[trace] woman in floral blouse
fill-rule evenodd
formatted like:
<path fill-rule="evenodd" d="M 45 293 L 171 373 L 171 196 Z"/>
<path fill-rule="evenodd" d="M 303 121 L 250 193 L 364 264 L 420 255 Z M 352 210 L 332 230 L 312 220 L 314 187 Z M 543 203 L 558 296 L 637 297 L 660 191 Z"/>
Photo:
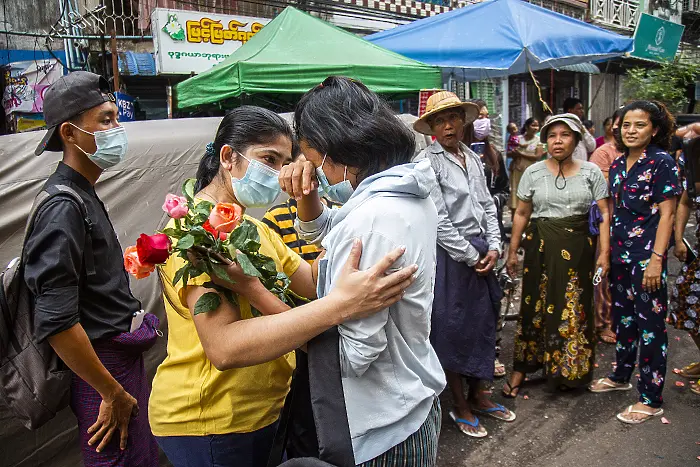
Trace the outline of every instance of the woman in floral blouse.
<path fill-rule="evenodd" d="M 615 370 L 606 378 L 602 378 L 590 386 L 592 392 L 626 391 L 633 387 L 630 383 L 639 351 L 640 376 L 638 381 L 639 401 L 616 416 L 620 421 L 630 424 L 638 424 L 663 413 L 661 408 L 668 349 L 665 322 L 667 310 L 667 251 L 672 232 L 677 199 L 681 193 L 677 163 L 668 153 L 674 120 L 662 103 L 636 100 L 623 108 L 617 145 L 624 154 L 613 162 L 609 174 L 610 187 L 614 205 L 611 240 L 611 267 L 610 278 L 613 307 L 613 323 L 617 337 Z"/>
<path fill-rule="evenodd" d="M 692 210 L 695 210 L 696 224 L 695 234 L 696 238 L 700 243 L 700 137 L 696 137 L 687 144 L 679 162 L 690 159 L 688 166 L 681 165 L 682 174 L 684 181 L 684 191 L 680 201 L 676 218 L 675 233 L 676 240 L 674 254 L 685 263 L 673 289 L 672 294 L 677 300 L 677 305 L 672 302 L 670 316 L 676 328 L 689 332 L 700 351 L 700 259 L 689 257 L 689 252 L 683 241 L 684 231 Z M 679 373 L 680 376 L 692 379 L 700 379 L 700 362 L 695 362 L 682 369 Z M 691 386 L 691 392 L 700 395 L 700 380 Z"/>

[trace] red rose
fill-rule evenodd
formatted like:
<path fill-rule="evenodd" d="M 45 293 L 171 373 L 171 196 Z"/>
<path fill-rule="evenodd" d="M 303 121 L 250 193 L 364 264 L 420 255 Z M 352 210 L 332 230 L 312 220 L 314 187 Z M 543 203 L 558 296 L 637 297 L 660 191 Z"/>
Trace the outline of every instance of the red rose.
<path fill-rule="evenodd" d="M 141 263 L 156 264 L 160 264 L 165 263 L 170 255 L 171 241 L 167 235 L 161 233 L 150 236 L 145 234 L 141 234 L 136 243 L 137 252 Z"/>
<path fill-rule="evenodd" d="M 228 237 L 227 233 L 215 230 L 211 225 L 209 220 L 206 220 L 202 226 L 206 231 L 210 233 L 216 238 L 218 234 L 218 238 L 223 241 Z"/>

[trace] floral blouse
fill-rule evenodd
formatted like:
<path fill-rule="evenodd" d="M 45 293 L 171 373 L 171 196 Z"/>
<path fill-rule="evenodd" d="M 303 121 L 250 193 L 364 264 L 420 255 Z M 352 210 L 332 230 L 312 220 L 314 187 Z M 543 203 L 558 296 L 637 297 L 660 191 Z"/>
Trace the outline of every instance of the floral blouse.
<path fill-rule="evenodd" d="M 655 146 L 649 146 L 627 174 L 626 167 L 626 155 L 619 156 L 611 165 L 609 175 L 610 189 L 614 204 L 611 242 L 612 262 L 618 264 L 646 263 L 651 255 L 660 219 L 659 204 L 682 193 L 679 177 L 679 170 L 673 158 L 665 151 Z"/>

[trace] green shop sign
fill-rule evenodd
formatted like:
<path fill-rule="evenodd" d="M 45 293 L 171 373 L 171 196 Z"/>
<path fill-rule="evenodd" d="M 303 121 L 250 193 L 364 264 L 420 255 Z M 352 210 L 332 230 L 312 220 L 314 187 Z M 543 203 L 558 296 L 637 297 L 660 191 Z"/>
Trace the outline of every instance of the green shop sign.
<path fill-rule="evenodd" d="M 642 13 L 635 32 L 634 39 L 634 49 L 631 55 L 635 57 L 645 59 L 657 61 L 672 60 L 675 56 L 681 40 L 684 29 L 683 25 L 661 19 L 657 17 L 644 13 Z"/>

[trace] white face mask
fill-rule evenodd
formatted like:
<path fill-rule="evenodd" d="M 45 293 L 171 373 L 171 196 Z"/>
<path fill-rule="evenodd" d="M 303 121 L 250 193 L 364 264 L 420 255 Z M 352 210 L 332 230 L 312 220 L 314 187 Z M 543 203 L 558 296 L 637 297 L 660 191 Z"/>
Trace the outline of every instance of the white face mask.
<path fill-rule="evenodd" d="M 279 184 L 279 171 L 276 170 L 254 159 L 249 159 L 238 152 L 239 156 L 247 160 L 249 164 L 243 177 L 240 179 L 231 176 L 232 188 L 238 202 L 247 208 L 267 208 L 275 201 L 281 192 L 281 188 Z"/>
<path fill-rule="evenodd" d="M 94 163 L 99 167 L 104 170 L 114 166 L 124 160 L 128 148 L 128 144 L 126 132 L 123 126 L 119 126 L 108 130 L 97 131 L 93 133 L 85 130 L 69 122 L 75 128 L 83 132 L 94 136 L 97 150 L 92 154 L 88 153 L 76 144 L 77 147 Z"/>

